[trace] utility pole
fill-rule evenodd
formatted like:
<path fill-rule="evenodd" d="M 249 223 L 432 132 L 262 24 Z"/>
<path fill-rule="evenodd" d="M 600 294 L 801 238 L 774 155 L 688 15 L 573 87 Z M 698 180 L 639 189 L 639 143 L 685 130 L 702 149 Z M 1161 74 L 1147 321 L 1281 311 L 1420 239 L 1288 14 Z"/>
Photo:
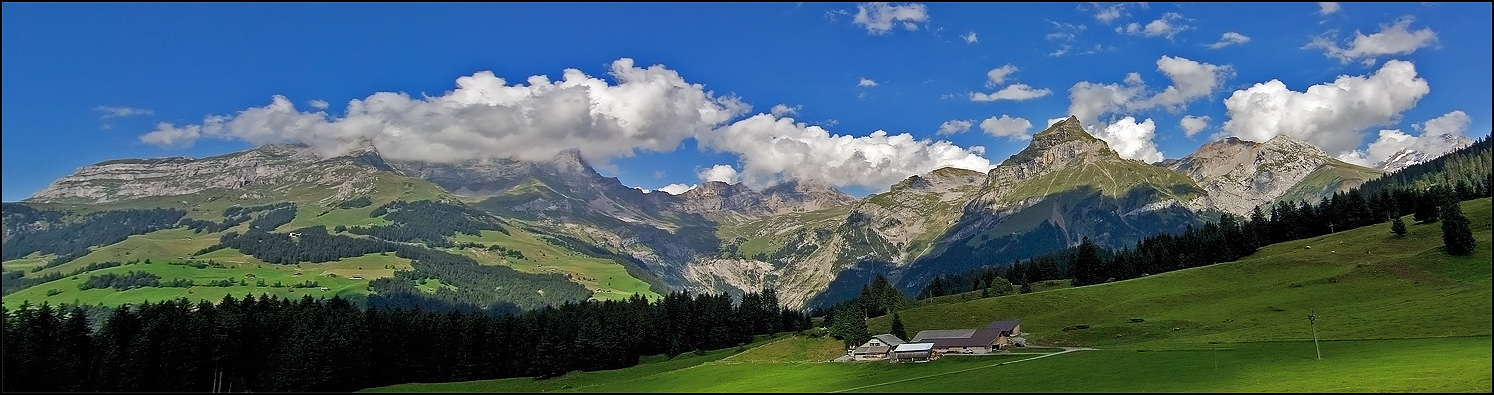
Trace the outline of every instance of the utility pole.
<path fill-rule="evenodd" d="M 1312 326 L 1312 330 L 1314 341 L 1315 349 L 1317 353 L 1317 359 L 1321 361 L 1321 352 L 1315 327 L 1315 321 L 1318 316 L 1314 314 L 1310 308 L 1310 313 L 1308 317 L 1309 321 Z"/>

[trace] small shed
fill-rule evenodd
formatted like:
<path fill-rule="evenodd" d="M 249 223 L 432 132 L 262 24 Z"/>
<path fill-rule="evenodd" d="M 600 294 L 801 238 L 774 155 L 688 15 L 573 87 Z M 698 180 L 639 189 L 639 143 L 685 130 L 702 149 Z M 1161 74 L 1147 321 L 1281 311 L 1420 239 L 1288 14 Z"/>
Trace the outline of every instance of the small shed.
<path fill-rule="evenodd" d="M 893 362 L 906 361 L 927 361 L 933 359 L 933 353 L 934 343 L 904 343 L 893 348 L 890 360 Z"/>

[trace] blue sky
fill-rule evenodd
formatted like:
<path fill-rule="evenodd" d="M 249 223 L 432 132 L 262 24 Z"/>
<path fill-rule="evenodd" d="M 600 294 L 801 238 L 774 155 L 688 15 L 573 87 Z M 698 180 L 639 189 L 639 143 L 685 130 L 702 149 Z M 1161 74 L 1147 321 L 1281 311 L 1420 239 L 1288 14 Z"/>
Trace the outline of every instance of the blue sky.
<path fill-rule="evenodd" d="M 3 201 L 18 201 L 83 166 L 109 159 L 224 154 L 271 142 L 304 142 L 329 155 L 369 142 L 390 158 L 447 161 L 498 155 L 539 159 L 576 148 L 602 172 L 637 188 L 675 191 L 714 178 L 760 187 L 791 179 L 822 181 L 858 196 L 882 190 L 902 178 L 946 166 L 987 170 L 1021 149 L 1052 120 L 1074 114 L 1123 156 L 1150 162 L 1187 155 L 1206 142 L 1232 135 L 1260 142 L 1282 133 L 1318 144 L 1332 155 L 1371 166 L 1398 148 L 1432 145 L 1433 135 L 1457 134 L 1476 139 L 1490 133 L 1494 21 L 1490 3 L 1146 3 L 829 3 L 205 4 L 3 3 Z"/>

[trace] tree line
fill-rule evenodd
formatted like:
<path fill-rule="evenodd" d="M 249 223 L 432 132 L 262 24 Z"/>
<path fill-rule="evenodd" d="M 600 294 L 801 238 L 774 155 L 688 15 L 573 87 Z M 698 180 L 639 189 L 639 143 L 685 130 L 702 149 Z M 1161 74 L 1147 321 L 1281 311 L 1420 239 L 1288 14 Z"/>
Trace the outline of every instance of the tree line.
<path fill-rule="evenodd" d="M 727 294 L 672 293 L 652 303 L 638 294 L 626 300 L 570 302 L 514 314 L 370 307 L 359 308 L 347 300 L 302 298 L 298 301 L 267 296 L 236 298 L 228 296 L 218 303 L 175 300 L 119 306 L 104 318 L 93 318 L 82 308 L 24 304 L 14 310 L 0 308 L 3 323 L 3 379 L 0 391 L 206 392 L 229 391 L 280 392 L 343 391 L 410 382 L 440 382 L 523 377 L 552 377 L 576 370 L 616 369 L 636 365 L 640 356 L 693 352 L 744 345 L 758 335 L 809 328 L 808 316 L 779 306 L 772 289 L 745 294 L 737 304 Z"/>

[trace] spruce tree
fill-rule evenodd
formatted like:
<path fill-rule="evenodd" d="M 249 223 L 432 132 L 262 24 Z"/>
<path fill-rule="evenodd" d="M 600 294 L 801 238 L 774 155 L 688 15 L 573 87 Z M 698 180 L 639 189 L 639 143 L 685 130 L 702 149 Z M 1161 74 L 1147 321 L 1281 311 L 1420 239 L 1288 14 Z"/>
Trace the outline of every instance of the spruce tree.
<path fill-rule="evenodd" d="M 893 313 L 893 319 L 891 326 L 890 333 L 900 339 L 905 341 L 909 340 L 905 327 L 898 313 Z"/>
<path fill-rule="evenodd" d="M 841 340 L 849 348 L 866 342 L 870 337 L 863 312 L 856 306 L 844 306 L 836 310 L 831 319 L 830 335 Z"/>
<path fill-rule="evenodd" d="M 1407 233 L 1407 229 L 1404 223 L 1400 217 L 1395 217 L 1392 222 L 1391 231 L 1398 237 L 1403 237 Z"/>
<path fill-rule="evenodd" d="M 1077 286 L 1095 284 L 1102 282 L 1101 266 L 1103 263 L 1095 245 L 1086 235 L 1082 240 L 1071 266 L 1070 272 L 1073 279 L 1073 285 Z"/>
<path fill-rule="evenodd" d="M 1449 254 L 1454 255 L 1467 255 L 1472 253 L 1475 245 L 1468 219 L 1462 212 L 1458 203 L 1449 198 L 1440 209 L 1442 219 L 1443 240 Z"/>
<path fill-rule="evenodd" d="M 944 296 L 946 293 L 940 277 L 936 277 L 929 286 L 929 297 L 933 297 Z"/>

